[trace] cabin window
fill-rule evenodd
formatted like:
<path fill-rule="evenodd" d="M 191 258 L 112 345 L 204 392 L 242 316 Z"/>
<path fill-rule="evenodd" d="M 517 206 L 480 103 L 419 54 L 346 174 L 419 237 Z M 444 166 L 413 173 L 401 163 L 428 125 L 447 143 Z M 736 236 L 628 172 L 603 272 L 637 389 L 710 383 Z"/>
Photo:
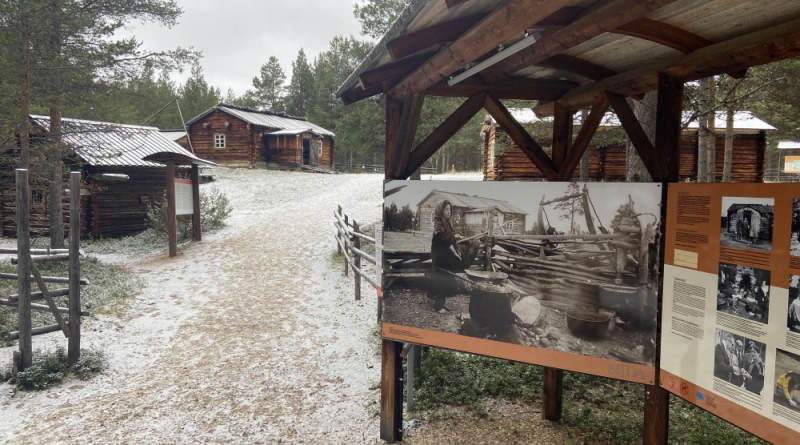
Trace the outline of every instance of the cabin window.
<path fill-rule="evenodd" d="M 215 149 L 222 149 L 226 148 L 226 138 L 225 134 L 215 134 Z"/>
<path fill-rule="evenodd" d="M 44 194 L 42 191 L 34 190 L 32 191 L 31 192 L 31 204 L 35 205 L 38 204 L 44 204 Z"/>

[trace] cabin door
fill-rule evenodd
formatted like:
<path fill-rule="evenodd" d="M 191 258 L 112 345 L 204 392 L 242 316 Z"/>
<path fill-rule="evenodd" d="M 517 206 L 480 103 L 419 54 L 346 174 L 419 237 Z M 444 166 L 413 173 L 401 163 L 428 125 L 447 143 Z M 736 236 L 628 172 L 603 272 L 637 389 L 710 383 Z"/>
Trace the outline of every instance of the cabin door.
<path fill-rule="evenodd" d="M 302 165 L 309 165 L 310 163 L 310 140 L 304 138 L 302 144 Z"/>

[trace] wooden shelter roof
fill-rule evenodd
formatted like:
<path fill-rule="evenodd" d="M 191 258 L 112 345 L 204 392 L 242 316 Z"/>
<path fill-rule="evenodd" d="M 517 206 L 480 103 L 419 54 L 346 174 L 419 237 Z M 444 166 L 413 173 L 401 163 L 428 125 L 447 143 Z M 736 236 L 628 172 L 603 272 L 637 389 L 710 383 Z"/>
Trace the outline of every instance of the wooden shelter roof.
<path fill-rule="evenodd" d="M 800 55 L 800 2 L 792 0 L 548 0 L 413 0 L 374 49 L 336 93 L 348 104 L 383 92 L 400 102 L 414 92 L 435 96 L 469 97 L 488 92 L 500 100 L 505 98 L 538 100 L 537 115 L 553 115 L 556 102 L 570 111 L 589 106 L 607 92 L 625 96 L 638 96 L 657 87 L 659 72 L 686 82 L 724 73 L 740 78 L 749 67 Z M 447 81 L 488 59 L 482 70 L 451 86 Z"/>

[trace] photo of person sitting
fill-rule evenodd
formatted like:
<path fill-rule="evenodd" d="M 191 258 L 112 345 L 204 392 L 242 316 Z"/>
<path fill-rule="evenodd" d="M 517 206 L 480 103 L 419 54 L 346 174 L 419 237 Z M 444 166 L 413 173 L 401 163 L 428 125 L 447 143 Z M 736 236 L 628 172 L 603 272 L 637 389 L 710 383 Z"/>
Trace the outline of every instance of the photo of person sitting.
<path fill-rule="evenodd" d="M 478 247 L 477 241 L 458 243 L 456 234 L 451 223 L 452 213 L 452 205 L 448 200 L 444 200 L 437 205 L 434 215 L 434 230 L 431 242 L 431 252 L 432 268 L 428 293 L 428 298 L 434 301 L 434 310 L 441 312 L 446 312 L 445 302 L 447 297 L 453 294 L 457 290 L 458 282 L 452 274 L 463 273 L 465 269 L 471 265 L 477 253 Z"/>
<path fill-rule="evenodd" d="M 796 408 L 800 407 L 800 403 L 794 393 L 800 389 L 800 373 L 793 371 L 777 376 L 775 384 L 775 402 L 781 402 L 784 404 L 788 403 L 791 407 Z"/>

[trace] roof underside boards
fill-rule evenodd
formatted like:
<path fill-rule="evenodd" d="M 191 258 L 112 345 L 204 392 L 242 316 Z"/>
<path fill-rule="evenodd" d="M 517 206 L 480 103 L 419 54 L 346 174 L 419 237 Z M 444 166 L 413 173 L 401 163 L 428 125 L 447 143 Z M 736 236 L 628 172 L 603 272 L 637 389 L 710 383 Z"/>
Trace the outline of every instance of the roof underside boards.
<path fill-rule="evenodd" d="M 800 55 L 800 0 L 471 0 L 449 8 L 444 0 L 413 0 L 370 54 L 336 92 L 348 104 L 385 91 L 402 102 L 408 93 L 426 91 L 435 86 L 428 94 L 445 94 L 447 80 L 479 62 L 523 39 L 526 31 L 541 34 L 535 43 L 474 75 L 471 81 L 491 86 L 510 81 L 567 80 L 578 83 L 558 96 L 557 102 L 571 110 L 591 105 L 604 90 L 632 97 L 656 88 L 656 76 L 660 71 L 685 81 L 726 73 L 738 76 L 748 67 Z M 552 104 L 541 102 L 536 111 L 543 114 L 552 114 Z M 461 27 L 457 33 L 441 31 L 448 24 Z M 455 95 L 470 96 L 470 88 L 461 87 Z M 414 63 L 398 68 L 402 61 Z M 531 97 L 535 92 L 528 91 L 524 97 Z"/>
<path fill-rule="evenodd" d="M 92 166 L 158 167 L 163 168 L 162 164 L 143 160 L 148 156 L 160 153 L 174 153 L 175 155 L 194 159 L 201 165 L 214 165 L 198 158 L 173 141 L 166 137 L 156 127 L 135 126 L 65 118 L 62 121 L 62 141 L 84 161 Z M 33 123 L 45 131 L 49 131 L 50 123 L 49 117 L 35 115 L 31 116 Z"/>
<path fill-rule="evenodd" d="M 212 112 L 218 110 L 242 120 L 250 124 L 274 130 L 300 130 L 300 132 L 311 131 L 315 134 L 325 137 L 334 137 L 334 133 L 310 122 L 304 119 L 269 112 L 265 112 L 226 105 L 227 104 L 219 104 L 189 121 L 186 125 L 191 125 Z"/>

